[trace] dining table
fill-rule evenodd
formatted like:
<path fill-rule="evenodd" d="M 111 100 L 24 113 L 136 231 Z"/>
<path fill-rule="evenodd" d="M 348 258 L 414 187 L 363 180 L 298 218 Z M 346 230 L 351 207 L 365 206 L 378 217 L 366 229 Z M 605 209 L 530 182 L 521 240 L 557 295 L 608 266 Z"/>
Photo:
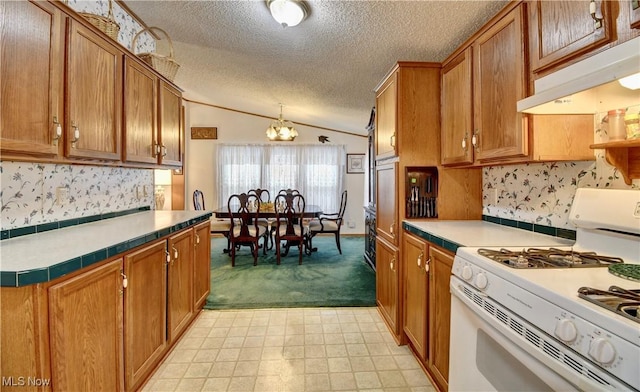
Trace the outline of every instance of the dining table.
<path fill-rule="evenodd" d="M 321 216 L 323 212 L 320 206 L 316 205 L 306 205 L 303 215 L 303 218 L 308 219 L 317 218 Z M 258 213 L 258 219 L 276 219 L 276 212 L 274 208 L 270 208 L 268 209 L 261 209 Z M 216 218 L 221 218 L 226 219 L 231 218 L 231 214 L 227 206 L 217 208 L 214 212 Z M 307 246 L 306 240 L 305 242 L 305 253 L 310 255 L 313 250 Z M 287 246 L 284 255 L 285 257 L 288 252 L 289 246 Z M 224 249 L 224 253 L 228 253 L 228 249 Z M 287 244 L 290 245 L 295 245 L 293 244 Z"/>
<path fill-rule="evenodd" d="M 306 205 L 306 207 L 303 216 L 305 218 L 316 218 L 320 216 L 323 212 L 320 206 L 314 205 Z M 258 213 L 258 219 L 263 218 L 267 219 L 272 218 L 276 218 L 276 214 L 275 209 L 272 208 L 268 209 L 261 209 Z M 223 206 L 213 211 L 215 214 L 216 218 L 231 218 L 231 214 L 230 214 L 227 206 Z"/>

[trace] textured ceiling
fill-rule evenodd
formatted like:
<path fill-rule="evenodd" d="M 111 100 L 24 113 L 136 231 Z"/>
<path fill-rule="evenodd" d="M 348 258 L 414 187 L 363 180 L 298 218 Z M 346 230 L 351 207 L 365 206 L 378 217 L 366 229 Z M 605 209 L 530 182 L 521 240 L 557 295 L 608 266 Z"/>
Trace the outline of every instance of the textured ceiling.
<path fill-rule="evenodd" d="M 442 61 L 505 5 L 506 1 L 429 1 L 344 1 L 313 0 L 305 2 L 310 10 L 308 18 L 296 27 L 283 28 L 271 17 L 265 1 L 142 1 L 130 0 L 125 3 L 148 25 L 163 28 L 172 38 L 176 61 L 181 65 L 174 82 L 185 90 L 185 98 L 243 111 L 274 117 L 279 113 L 279 103 L 284 104 L 284 117 L 292 121 L 361 134 L 365 134 L 371 108 L 375 100 L 374 89 L 396 61 Z M 161 41 L 157 51 L 167 53 Z"/>

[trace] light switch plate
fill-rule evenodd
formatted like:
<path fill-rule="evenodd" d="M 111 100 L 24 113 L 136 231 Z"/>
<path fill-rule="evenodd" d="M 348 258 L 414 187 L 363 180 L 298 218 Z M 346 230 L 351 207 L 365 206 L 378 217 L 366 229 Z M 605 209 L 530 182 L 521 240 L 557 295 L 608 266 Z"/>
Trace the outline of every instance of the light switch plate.
<path fill-rule="evenodd" d="M 63 205 L 68 199 L 68 189 L 65 187 L 57 187 L 56 190 L 56 196 L 55 203 L 58 207 L 59 206 Z"/>

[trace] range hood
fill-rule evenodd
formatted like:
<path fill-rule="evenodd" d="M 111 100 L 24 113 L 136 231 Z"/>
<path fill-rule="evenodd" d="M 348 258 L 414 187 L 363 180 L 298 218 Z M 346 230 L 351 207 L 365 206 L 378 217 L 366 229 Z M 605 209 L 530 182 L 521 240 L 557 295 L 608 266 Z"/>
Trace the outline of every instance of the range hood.
<path fill-rule="evenodd" d="M 608 49 L 579 62 L 568 66 L 556 72 L 534 81 L 535 94 L 517 102 L 517 111 L 522 113 L 545 114 L 593 114 L 615 109 L 633 106 L 640 106 L 640 89 L 632 90 L 621 86 L 617 80 L 640 72 L 640 36 L 634 39 Z"/>

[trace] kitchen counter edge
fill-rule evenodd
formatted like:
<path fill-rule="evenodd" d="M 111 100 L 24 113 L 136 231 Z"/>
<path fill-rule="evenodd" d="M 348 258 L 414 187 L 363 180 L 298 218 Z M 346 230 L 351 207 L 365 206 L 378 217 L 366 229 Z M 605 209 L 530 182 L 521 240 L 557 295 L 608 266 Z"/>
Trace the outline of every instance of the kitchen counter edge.
<path fill-rule="evenodd" d="M 403 229 L 420 237 L 453 253 L 460 247 L 508 247 L 521 246 L 525 247 L 536 246 L 571 246 L 575 241 L 573 240 L 502 225 L 480 220 L 457 220 L 455 221 L 403 221 Z"/>
<path fill-rule="evenodd" d="M 151 210 L 80 225 L 4 240 L 0 244 L 0 287 L 18 287 L 47 282 L 154 241 L 209 219 L 212 215 L 212 211 L 157 211 Z"/>

